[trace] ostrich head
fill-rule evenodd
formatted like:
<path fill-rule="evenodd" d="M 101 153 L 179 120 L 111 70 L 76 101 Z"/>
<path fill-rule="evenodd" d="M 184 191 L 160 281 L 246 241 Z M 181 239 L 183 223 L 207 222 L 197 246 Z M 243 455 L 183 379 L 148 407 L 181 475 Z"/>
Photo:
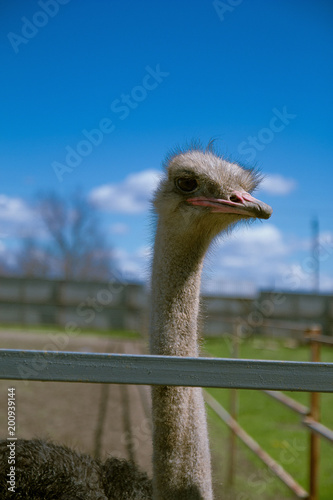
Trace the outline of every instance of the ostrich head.
<path fill-rule="evenodd" d="M 178 236 L 182 238 L 191 237 L 200 234 L 202 238 L 206 236 L 209 241 L 222 231 L 241 220 L 258 219 L 268 219 L 272 213 L 271 207 L 255 198 L 250 193 L 260 184 L 261 176 L 252 169 L 246 169 L 235 163 L 230 163 L 210 150 L 192 149 L 178 153 L 169 157 L 166 162 L 166 176 L 161 182 L 155 194 L 154 203 L 155 209 L 163 223 L 167 226 L 173 237 Z"/>

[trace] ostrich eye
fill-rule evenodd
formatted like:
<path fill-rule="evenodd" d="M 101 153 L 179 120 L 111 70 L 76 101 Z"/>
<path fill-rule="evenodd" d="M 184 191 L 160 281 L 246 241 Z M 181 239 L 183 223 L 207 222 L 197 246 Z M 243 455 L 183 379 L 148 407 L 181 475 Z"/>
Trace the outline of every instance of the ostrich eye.
<path fill-rule="evenodd" d="M 192 192 L 196 190 L 198 186 L 198 181 L 194 178 L 186 177 L 184 178 L 178 178 L 176 181 L 176 186 L 182 191 L 188 193 Z"/>

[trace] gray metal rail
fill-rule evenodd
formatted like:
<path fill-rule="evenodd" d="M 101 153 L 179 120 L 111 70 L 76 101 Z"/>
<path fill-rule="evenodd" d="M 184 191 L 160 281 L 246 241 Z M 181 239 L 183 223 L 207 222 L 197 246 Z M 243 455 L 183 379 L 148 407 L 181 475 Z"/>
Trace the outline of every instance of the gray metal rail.
<path fill-rule="evenodd" d="M 333 363 L 323 363 L 210 358 L 191 358 L 137 355 L 107 354 L 90 354 L 85 353 L 17 350 L 0 350 L 0 379 L 108 383 L 156 385 L 189 386 L 295 391 L 318 392 L 333 392 Z"/>

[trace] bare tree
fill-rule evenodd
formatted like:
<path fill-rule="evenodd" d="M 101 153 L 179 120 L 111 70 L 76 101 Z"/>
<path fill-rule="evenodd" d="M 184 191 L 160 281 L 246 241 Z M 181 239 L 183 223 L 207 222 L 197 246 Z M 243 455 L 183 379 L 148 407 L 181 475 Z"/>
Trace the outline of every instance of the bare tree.
<path fill-rule="evenodd" d="M 66 199 L 55 192 L 38 194 L 35 208 L 36 214 L 41 220 L 46 231 L 46 243 L 42 243 L 41 238 L 31 238 L 25 239 L 18 260 L 19 268 L 23 274 L 33 276 L 55 276 L 66 279 L 106 280 L 112 269 L 111 249 L 103 233 L 100 219 L 94 207 L 78 192 Z"/>
<path fill-rule="evenodd" d="M 24 276 L 41 277 L 49 276 L 51 274 L 51 260 L 44 248 L 40 245 L 36 239 L 31 237 L 21 239 L 21 247 L 17 254 L 16 273 Z"/>

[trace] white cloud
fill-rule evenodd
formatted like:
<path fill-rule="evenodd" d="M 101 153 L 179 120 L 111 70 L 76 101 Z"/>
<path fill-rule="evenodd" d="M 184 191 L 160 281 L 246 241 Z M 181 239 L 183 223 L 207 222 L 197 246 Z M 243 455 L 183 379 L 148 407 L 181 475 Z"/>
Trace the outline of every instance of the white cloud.
<path fill-rule="evenodd" d="M 40 217 L 28 203 L 19 197 L 11 197 L 0 193 L 0 237 L 8 239 L 11 238 L 23 238 L 30 237 L 47 238 L 48 234 L 44 227 Z"/>
<path fill-rule="evenodd" d="M 4 221 L 15 222 L 26 222 L 31 220 L 32 216 L 32 211 L 28 206 L 22 199 L 18 198 L 11 197 L 1 194 L 0 195 L 0 220 Z"/>
<path fill-rule="evenodd" d="M 260 225 L 242 226 L 226 239 L 221 239 L 217 247 L 217 251 L 208 256 L 207 263 L 207 271 L 205 275 L 206 280 L 233 282 L 235 291 L 239 287 L 240 292 L 245 283 L 254 285 L 256 288 L 271 287 L 278 283 L 281 275 L 285 273 L 285 262 L 293 251 L 281 232 L 277 227 L 269 223 Z"/>
<path fill-rule="evenodd" d="M 260 259 L 267 254 L 271 256 L 280 256 L 285 255 L 289 252 L 289 248 L 284 241 L 281 231 L 275 226 L 269 223 L 266 223 L 261 225 L 241 226 L 237 232 L 237 230 L 225 241 L 221 245 L 222 251 L 227 252 L 231 258 L 252 259 L 250 258 Z"/>
<path fill-rule="evenodd" d="M 229 290 L 232 283 L 234 293 L 241 292 L 241 288 L 245 286 L 252 291 L 261 287 L 273 286 L 277 281 L 278 277 L 286 274 L 287 270 L 286 260 L 294 250 L 286 243 L 282 233 L 272 223 L 250 227 L 244 226 L 227 238 L 219 241 L 206 260 L 203 278 L 205 283 L 216 284 L 221 288 L 220 284 L 227 283 L 225 289 Z M 114 248 L 113 255 L 116 264 L 120 271 L 129 279 L 148 280 L 150 273 L 152 246 L 143 246 L 130 251 L 120 248 Z"/>
<path fill-rule="evenodd" d="M 306 265 L 309 258 L 309 248 L 303 249 L 303 239 L 289 238 L 273 224 L 269 223 L 241 226 L 229 236 L 218 241 L 206 259 L 203 276 L 203 290 L 224 294 L 245 296 L 252 295 L 258 290 L 263 289 L 298 290 L 311 289 L 313 285 L 313 278 Z M 128 280 L 133 279 L 147 282 L 149 280 L 153 248 L 149 246 L 143 246 L 132 250 L 114 249 L 114 256 L 117 267 Z M 330 261 L 333 255 L 333 239 L 331 233 L 323 233 L 320 240 L 325 243 L 321 252 L 321 275 L 320 279 L 321 291 L 332 292 L 333 288 L 333 280 L 330 271 L 332 265 Z"/>
<path fill-rule="evenodd" d="M 296 189 L 297 183 L 294 179 L 290 178 L 286 178 L 279 174 L 272 174 L 264 177 L 264 178 L 259 188 L 270 194 L 277 195 L 287 195 Z"/>
<path fill-rule="evenodd" d="M 107 211 L 126 213 L 133 213 L 144 212 L 149 208 L 149 204 L 152 194 L 158 183 L 161 173 L 153 169 L 149 169 L 137 173 L 128 175 L 123 181 L 116 184 L 109 184 L 103 185 L 92 190 L 89 196 L 90 201 L 97 207 Z"/>
<path fill-rule="evenodd" d="M 142 246 L 130 252 L 121 248 L 117 248 L 113 249 L 113 257 L 115 260 L 116 265 L 119 270 L 124 277 L 129 280 L 137 280 L 147 282 L 149 279 L 150 273 L 151 255 L 152 249 L 148 246 Z"/>

